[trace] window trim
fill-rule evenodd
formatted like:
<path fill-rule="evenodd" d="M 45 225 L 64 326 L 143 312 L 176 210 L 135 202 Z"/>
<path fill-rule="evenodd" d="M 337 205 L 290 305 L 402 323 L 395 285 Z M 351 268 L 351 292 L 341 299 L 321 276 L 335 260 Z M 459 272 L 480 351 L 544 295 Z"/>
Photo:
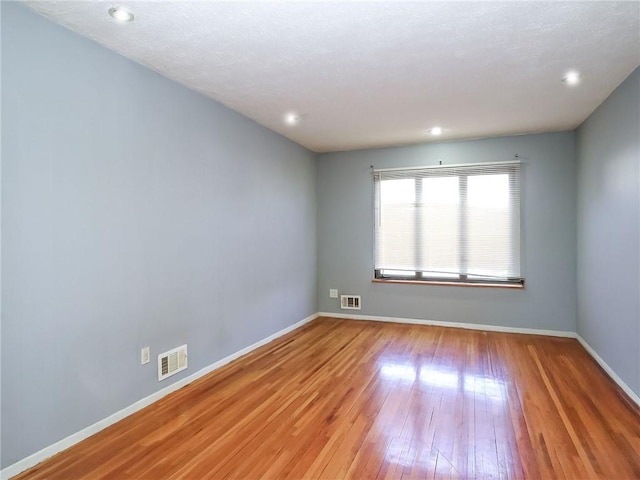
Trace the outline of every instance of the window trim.
<path fill-rule="evenodd" d="M 470 276 L 465 273 L 467 268 L 466 249 L 462 247 L 460 254 L 461 273 L 452 274 L 451 278 L 428 276 L 427 272 L 419 271 L 406 275 L 383 275 L 382 270 L 374 268 L 374 277 L 372 282 L 379 283 L 412 284 L 481 287 L 512 288 L 523 289 L 525 280 L 522 276 L 518 277 L 502 278 L 483 277 L 475 275 Z M 503 167 L 509 176 L 509 184 L 521 183 L 521 160 L 513 161 L 457 164 L 399 168 L 373 169 L 374 181 L 374 211 L 378 209 L 376 202 L 379 196 L 380 181 L 376 181 L 376 174 L 388 172 L 407 172 L 407 178 L 419 179 L 420 175 L 411 175 L 412 171 L 462 168 L 468 171 L 463 175 L 451 175 L 461 179 L 460 201 L 462 206 L 466 205 L 467 191 L 466 185 L 468 177 L 474 175 L 474 167 L 481 171 L 488 166 Z M 462 238 L 460 245 L 466 245 L 466 239 L 464 235 L 466 220 L 465 209 L 461 208 L 460 230 L 459 234 Z M 510 188 L 511 202 L 515 203 L 513 196 L 518 192 L 517 203 L 521 209 L 521 189 L 519 184 L 517 188 Z M 415 181 L 415 200 L 422 198 L 422 182 Z M 374 220 L 374 258 L 376 254 L 376 228 Z M 512 220 L 510 224 L 515 228 L 521 229 L 521 221 L 514 225 Z M 416 222 L 416 230 L 422 229 L 422 222 Z M 419 257 L 422 253 L 418 248 L 415 255 Z M 420 264 L 420 259 L 416 258 L 416 265 Z M 510 166 L 517 166 L 519 170 L 510 168 Z M 516 237 L 521 238 L 521 230 Z M 447 174 L 437 175 L 433 176 L 448 176 Z M 520 243 L 516 248 L 522 248 Z M 509 213 L 513 216 L 513 210 Z"/>
<path fill-rule="evenodd" d="M 517 289 L 525 289 L 525 282 L 523 278 L 519 283 L 494 282 L 496 283 L 473 283 L 457 281 L 429 280 L 413 280 L 385 278 L 374 278 L 371 283 L 394 284 L 417 285 L 446 286 L 492 288 Z"/>
<path fill-rule="evenodd" d="M 412 275 L 384 275 L 381 269 L 374 269 L 374 281 L 391 282 L 445 284 L 445 285 L 454 284 L 460 284 L 472 286 L 481 286 L 485 285 L 500 286 L 524 286 L 524 277 L 502 279 L 487 277 L 469 278 L 467 274 L 452 274 L 450 278 L 442 277 L 430 277 L 423 272 L 416 272 Z"/>

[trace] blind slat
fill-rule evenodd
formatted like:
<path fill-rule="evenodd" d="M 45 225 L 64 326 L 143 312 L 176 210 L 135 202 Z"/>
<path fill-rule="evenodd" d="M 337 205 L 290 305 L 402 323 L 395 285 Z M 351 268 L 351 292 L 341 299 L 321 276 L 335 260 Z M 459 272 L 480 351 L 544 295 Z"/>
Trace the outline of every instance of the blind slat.
<path fill-rule="evenodd" d="M 471 276 L 502 279 L 520 278 L 520 164 L 510 162 L 503 164 L 477 164 L 463 166 L 374 171 L 375 193 L 375 267 L 377 272 L 410 272 L 420 272 L 424 276 Z"/>

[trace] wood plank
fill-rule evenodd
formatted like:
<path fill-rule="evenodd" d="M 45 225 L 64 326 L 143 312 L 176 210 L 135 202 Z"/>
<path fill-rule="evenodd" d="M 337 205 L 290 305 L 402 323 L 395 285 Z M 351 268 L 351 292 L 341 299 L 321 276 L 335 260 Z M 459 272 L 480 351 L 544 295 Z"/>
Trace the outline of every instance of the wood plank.
<path fill-rule="evenodd" d="M 576 478 L 640 479 L 640 409 L 633 405 L 580 345 L 572 339 L 424 326 L 321 318 L 221 368 L 20 475 L 15 480 L 67 479 L 322 479 L 351 478 L 355 479 Z"/>

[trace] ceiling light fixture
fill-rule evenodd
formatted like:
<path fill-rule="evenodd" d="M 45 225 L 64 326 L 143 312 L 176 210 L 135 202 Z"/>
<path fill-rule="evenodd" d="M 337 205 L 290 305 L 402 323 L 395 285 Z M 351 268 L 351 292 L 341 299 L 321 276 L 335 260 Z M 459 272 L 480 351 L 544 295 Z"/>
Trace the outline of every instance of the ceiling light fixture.
<path fill-rule="evenodd" d="M 436 135 L 434 136 L 441 135 L 443 131 L 441 127 L 437 126 L 434 126 L 436 127 L 432 127 L 428 132 L 432 135 Z"/>
<path fill-rule="evenodd" d="M 287 125 L 292 126 L 298 124 L 300 120 L 300 116 L 298 114 L 290 112 L 290 113 L 285 114 L 284 119 L 284 121 Z"/>
<path fill-rule="evenodd" d="M 124 7 L 119 6 L 117 7 L 113 7 L 108 10 L 109 15 L 115 20 L 121 23 L 127 23 L 133 21 L 135 15 L 130 10 Z"/>
<path fill-rule="evenodd" d="M 575 71 L 570 71 L 562 78 L 562 82 L 566 83 L 568 85 L 572 85 L 570 86 L 576 85 L 579 83 L 581 78 L 579 73 Z"/>

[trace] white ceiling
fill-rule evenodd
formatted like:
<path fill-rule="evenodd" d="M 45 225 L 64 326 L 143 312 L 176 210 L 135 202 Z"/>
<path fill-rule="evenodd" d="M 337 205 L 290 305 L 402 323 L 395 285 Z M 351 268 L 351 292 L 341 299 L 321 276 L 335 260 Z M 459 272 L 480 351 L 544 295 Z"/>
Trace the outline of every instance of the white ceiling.
<path fill-rule="evenodd" d="M 316 152 L 385 146 L 433 141 L 424 131 L 437 124 L 445 130 L 440 140 L 575 129 L 640 63 L 640 2 L 426 2 L 288 1 L 237 2 L 189 1 L 123 1 L 117 4 L 128 6 L 136 15 L 134 23 L 118 24 L 106 14 L 114 2 L 27 1 L 29 8 L 223 104 Z M 569 87 L 559 80 L 568 69 L 578 69 L 583 77 L 580 86 Z M 301 114 L 301 122 L 293 128 L 284 124 L 283 115 L 290 110 Z"/>

